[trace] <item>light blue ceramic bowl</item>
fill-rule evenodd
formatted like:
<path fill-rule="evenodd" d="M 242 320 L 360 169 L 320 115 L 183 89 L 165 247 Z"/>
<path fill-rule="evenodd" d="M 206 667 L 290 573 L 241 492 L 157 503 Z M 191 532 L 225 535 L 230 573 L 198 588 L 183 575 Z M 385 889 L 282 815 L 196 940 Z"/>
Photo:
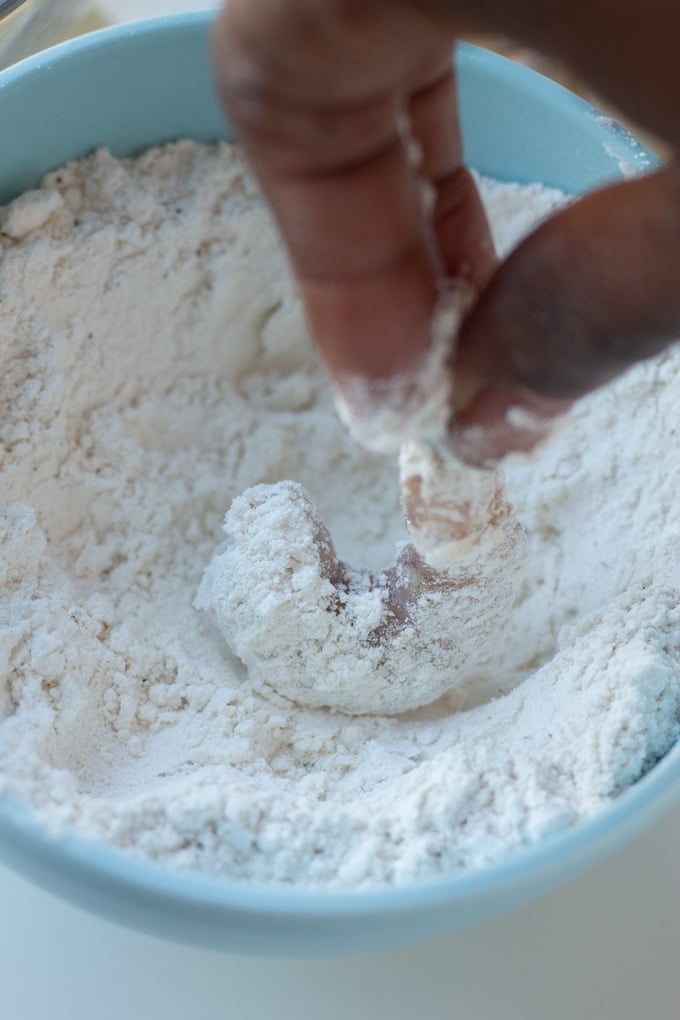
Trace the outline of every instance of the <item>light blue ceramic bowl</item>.
<path fill-rule="evenodd" d="M 595 820 L 541 844 L 505 864 L 476 874 L 411 887 L 354 894 L 256 889 L 171 872 L 74 837 L 55 842 L 33 824 L 28 809 L 8 799 L 0 800 L 0 856 L 20 873 L 81 906 L 138 929 L 184 942 L 239 951 L 286 954 L 357 951 L 413 942 L 481 922 L 555 886 L 624 844 L 661 814 L 680 790 L 680 747 L 675 750 Z M 101 32 L 53 49 L 0 75 L 0 202 L 36 184 L 43 173 L 102 144 L 119 155 L 130 155 L 148 146 L 184 136 L 213 141 L 226 132 L 213 92 L 207 50 L 208 15 L 166 18 Z M 652 159 L 629 134 L 559 86 L 502 58 L 474 48 L 462 47 L 459 56 L 461 99 L 467 162 L 481 170 L 505 179 L 543 182 L 575 192 L 648 165 Z"/>

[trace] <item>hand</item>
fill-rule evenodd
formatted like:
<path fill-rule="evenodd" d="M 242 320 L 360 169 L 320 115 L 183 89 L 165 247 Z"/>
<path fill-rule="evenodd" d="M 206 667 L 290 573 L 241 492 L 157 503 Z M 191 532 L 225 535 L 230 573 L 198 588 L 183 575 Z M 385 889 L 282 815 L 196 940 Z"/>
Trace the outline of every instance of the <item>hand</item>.
<path fill-rule="evenodd" d="M 451 49 L 456 32 L 473 28 L 498 30 L 565 61 L 629 114 L 675 145 L 680 127 L 676 114 L 680 97 L 673 48 L 680 33 L 680 12 L 673 0 L 657 0 L 642 13 L 634 1 L 590 0 L 580 13 L 572 4 L 554 11 L 542 0 L 410 3 L 375 0 L 230 0 L 214 28 L 216 75 L 227 111 L 273 208 L 299 280 L 311 327 L 340 389 L 354 376 L 380 380 L 409 371 L 429 345 L 438 259 L 451 277 L 466 277 L 483 292 L 464 324 L 456 351 L 455 430 L 474 423 L 486 426 L 487 446 L 467 454 L 480 459 L 532 444 L 532 435 L 510 429 L 504 416 L 509 406 L 528 406 L 548 415 L 563 409 L 576 397 L 607 381 L 636 359 L 658 352 L 680 331 L 680 181 L 675 168 L 602 190 L 569 207 L 543 226 L 496 271 L 488 229 L 472 178 L 462 166 Z M 419 174 L 434 185 L 436 198 L 431 220 L 438 251 L 433 251 L 419 193 Z M 417 174 L 403 143 L 403 114 L 407 114 L 423 156 Z"/>

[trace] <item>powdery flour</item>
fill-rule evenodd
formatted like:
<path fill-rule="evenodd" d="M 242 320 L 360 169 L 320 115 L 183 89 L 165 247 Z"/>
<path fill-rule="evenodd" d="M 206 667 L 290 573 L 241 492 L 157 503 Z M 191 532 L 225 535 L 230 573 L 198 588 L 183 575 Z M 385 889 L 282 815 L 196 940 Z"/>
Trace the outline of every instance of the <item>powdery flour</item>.
<path fill-rule="evenodd" d="M 402 717 L 356 716 L 297 707 L 277 693 L 257 693 L 207 616 L 192 607 L 203 572 L 220 542 L 222 518 L 232 499 L 251 485 L 291 479 L 304 484 L 342 556 L 355 566 L 379 570 L 391 562 L 402 533 L 395 462 L 360 449 L 339 425 L 272 228 L 237 152 L 184 142 L 120 163 L 103 151 L 48 177 L 42 188 L 4 211 L 1 257 L 0 488 L 0 790 L 30 802 L 40 819 L 56 832 L 67 827 L 170 866 L 254 882 L 359 886 L 403 882 L 487 865 L 597 812 L 666 753 L 680 733 L 680 445 L 676 431 L 680 392 L 680 351 L 677 347 L 576 406 L 568 426 L 533 459 L 508 461 L 505 485 L 528 536 L 528 565 L 510 616 L 461 690 Z M 554 192 L 483 183 L 502 250 L 559 201 Z"/>

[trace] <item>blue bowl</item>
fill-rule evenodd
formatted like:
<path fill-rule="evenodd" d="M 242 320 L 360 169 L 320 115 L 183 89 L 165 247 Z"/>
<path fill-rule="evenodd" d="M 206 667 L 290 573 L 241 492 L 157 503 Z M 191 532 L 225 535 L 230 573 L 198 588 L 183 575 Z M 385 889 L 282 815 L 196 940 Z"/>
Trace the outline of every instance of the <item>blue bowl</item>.
<path fill-rule="evenodd" d="M 482 922 L 561 883 L 618 848 L 657 818 L 680 792 L 680 747 L 675 750 L 596 818 L 482 872 L 407 887 L 354 893 L 255 888 L 167 870 L 73 836 L 55 840 L 36 825 L 27 806 L 8 798 L 0 799 L 0 856 L 8 864 L 51 891 L 97 913 L 140 930 L 192 944 L 251 953 L 312 954 L 385 948 L 447 933 Z M 52 49 L 0 74 L 0 201 L 6 201 L 36 184 L 44 173 L 103 144 L 122 157 L 181 136 L 213 141 L 227 132 L 214 95 L 207 52 L 208 14 L 168 17 L 103 31 Z M 461 46 L 458 56 L 466 160 L 482 172 L 521 182 L 539 180 L 572 193 L 649 167 L 655 160 L 628 133 L 558 85 L 520 66 L 476 48 Z"/>

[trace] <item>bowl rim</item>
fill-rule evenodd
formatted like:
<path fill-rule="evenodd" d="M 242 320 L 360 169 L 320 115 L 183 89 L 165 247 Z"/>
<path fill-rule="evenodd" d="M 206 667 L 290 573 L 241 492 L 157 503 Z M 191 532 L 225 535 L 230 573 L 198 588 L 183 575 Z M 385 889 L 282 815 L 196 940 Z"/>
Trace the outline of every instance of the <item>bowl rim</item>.
<path fill-rule="evenodd" d="M 447 908 L 476 899 L 485 900 L 511 887 L 535 885 L 543 878 L 560 871 L 571 875 L 606 855 L 616 845 L 639 833 L 680 797 L 680 740 L 645 775 L 613 799 L 596 816 L 530 846 L 518 849 L 509 859 L 482 869 L 395 885 L 348 889 L 343 887 L 259 885 L 173 869 L 76 834 L 54 835 L 34 819 L 31 807 L 8 793 L 0 793 L 0 856 L 11 856 L 11 867 L 35 877 L 35 861 L 49 862 L 49 867 L 99 886 L 103 883 L 120 894 L 161 900 L 167 906 L 300 920 L 389 915 L 427 908 Z M 612 144 L 622 172 L 647 169 L 659 161 L 631 133 L 555 81 L 491 51 L 467 44 L 459 44 L 459 53 L 466 62 L 485 65 L 491 75 L 518 88 L 541 93 L 547 100 L 596 120 L 605 140 Z M 120 46 L 132 36 L 206 28 L 216 13 L 212 10 L 161 16 L 104 28 L 65 42 L 27 58 L 0 72 L 0 95 L 38 72 L 99 48 Z"/>
<path fill-rule="evenodd" d="M 364 913 L 388 915 L 430 906 L 438 908 L 491 897 L 507 888 L 538 884 L 542 878 L 563 870 L 567 876 L 607 855 L 610 843 L 638 835 L 680 797 L 680 740 L 644 776 L 621 793 L 593 817 L 530 846 L 521 848 L 505 861 L 476 870 L 403 884 L 349 889 L 343 887 L 262 885 L 174 869 L 75 834 L 55 835 L 35 820 L 30 806 L 11 795 L 0 795 L 0 857 L 3 844 L 25 856 L 29 872 L 31 860 L 46 860 L 65 873 L 76 873 L 91 885 L 114 884 L 120 892 L 184 906 L 242 912 L 255 916 L 311 918 L 340 917 Z M 12 865 L 24 871 L 15 857 Z"/>
<path fill-rule="evenodd" d="M 628 128 L 558 82 L 542 73 L 493 51 L 471 43 L 460 41 L 455 44 L 456 60 L 463 60 L 471 70 L 481 65 L 495 78 L 517 91 L 540 97 L 547 104 L 556 103 L 563 112 L 585 117 L 591 128 L 596 128 L 610 158 L 617 163 L 620 177 L 632 176 L 660 165 L 662 160 L 632 133 Z M 110 25 L 73 37 L 22 59 L 0 71 L 0 93 L 10 86 L 21 87 L 22 81 L 40 70 L 49 69 L 65 61 L 71 61 L 100 47 L 108 48 L 123 45 L 132 37 L 139 38 L 161 32 L 183 32 L 208 28 L 218 13 L 213 7 L 205 10 L 190 11 L 148 17 L 129 22 Z M 26 0 L 9 0 L 21 4 Z"/>

